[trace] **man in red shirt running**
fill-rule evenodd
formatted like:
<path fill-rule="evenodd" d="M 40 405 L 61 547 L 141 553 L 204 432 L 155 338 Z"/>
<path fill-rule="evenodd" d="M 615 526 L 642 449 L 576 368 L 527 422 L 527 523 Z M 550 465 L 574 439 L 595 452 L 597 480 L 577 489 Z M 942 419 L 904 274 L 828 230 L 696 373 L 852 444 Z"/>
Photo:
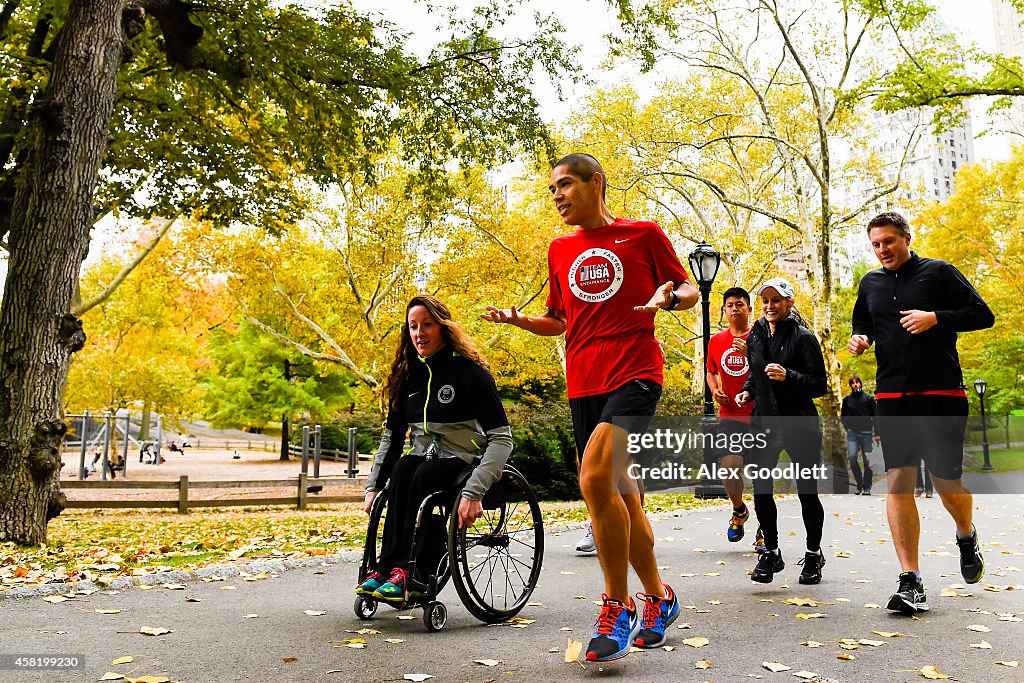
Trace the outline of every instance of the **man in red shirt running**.
<path fill-rule="evenodd" d="M 678 615 L 679 606 L 672 589 L 661 581 L 654 552 L 654 537 L 635 482 L 628 477 L 625 446 L 628 435 L 645 431 L 660 399 L 663 380 L 663 353 L 654 334 L 654 314 L 658 309 L 675 310 L 691 308 L 699 298 L 670 242 L 657 223 L 613 217 L 605 203 L 607 178 L 599 162 L 588 154 L 569 154 L 554 165 L 549 189 L 563 222 L 580 229 L 553 241 L 548 251 L 549 292 L 545 314 L 526 317 L 515 310 L 488 306 L 483 317 L 493 322 L 511 324 L 544 337 L 566 334 L 566 380 L 577 448 L 583 453 L 579 481 L 590 514 L 605 582 L 602 610 L 586 654 L 587 661 L 611 661 L 628 655 L 631 646 L 658 647 L 665 641 L 665 629 Z M 626 582 L 631 564 L 643 584 L 643 619 L 639 619 Z"/>
<path fill-rule="evenodd" d="M 744 536 L 744 524 L 749 518 L 749 511 L 742 498 L 743 486 L 742 471 L 746 449 L 740 445 L 739 439 L 749 432 L 750 417 L 754 405 L 751 401 L 741 407 L 736 404 L 735 396 L 743 391 L 743 386 L 750 372 L 747 354 L 746 339 L 750 332 L 749 318 L 751 310 L 749 293 L 741 287 L 732 287 L 723 292 L 723 310 L 728 320 L 729 327 L 713 335 L 709 340 L 706 364 L 707 381 L 713 397 L 719 405 L 719 433 L 729 445 L 718 453 L 722 470 L 730 473 L 721 480 L 734 507 L 727 533 L 729 542 L 739 542 Z"/>

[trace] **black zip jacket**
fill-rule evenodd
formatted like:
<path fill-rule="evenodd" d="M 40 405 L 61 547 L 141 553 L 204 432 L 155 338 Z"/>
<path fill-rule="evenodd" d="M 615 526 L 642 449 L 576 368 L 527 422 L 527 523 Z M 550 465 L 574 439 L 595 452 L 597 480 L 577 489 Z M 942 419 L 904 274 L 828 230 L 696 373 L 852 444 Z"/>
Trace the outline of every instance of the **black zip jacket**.
<path fill-rule="evenodd" d="M 459 355 L 448 346 L 426 359 L 421 358 L 409 368 L 409 374 L 401 388 L 401 396 L 397 406 L 389 410 L 381 442 L 366 484 L 366 491 L 379 490 L 402 453 L 406 433 L 412 431 L 412 449 L 406 457 L 432 454 L 438 457 L 457 457 L 468 463 L 480 461 L 465 486 L 463 497 L 479 501 L 495 481 L 499 479 L 513 447 L 511 430 L 493 378 L 489 371 L 470 359 Z"/>
<path fill-rule="evenodd" d="M 841 422 L 846 430 L 857 432 L 873 432 L 873 427 L 876 407 L 874 397 L 866 392 L 862 391 L 856 393 L 852 393 L 843 399 L 841 410 Z"/>
<path fill-rule="evenodd" d="M 792 314 L 777 323 L 775 335 L 771 334 L 768 321 L 763 317 L 755 322 L 747 341 L 750 372 L 743 389 L 751 393 L 755 400 L 754 415 L 763 417 L 774 416 L 818 416 L 812 399 L 824 395 L 827 391 L 827 375 L 819 343 L 813 332 L 799 324 Z M 780 381 L 771 380 L 764 372 L 769 363 L 777 363 L 786 369 L 786 380 Z"/>
<path fill-rule="evenodd" d="M 958 332 L 985 329 L 994 326 L 994 315 L 975 289 L 953 265 L 941 260 L 920 257 L 912 252 L 912 257 L 896 271 L 881 268 L 868 273 L 861 280 L 853 313 L 853 334 L 865 335 L 875 343 L 877 364 L 876 392 L 883 393 L 954 389 L 963 387 L 963 377 L 956 346 Z M 912 309 L 935 312 L 938 324 L 923 333 L 912 335 L 900 325 L 901 312 Z"/>

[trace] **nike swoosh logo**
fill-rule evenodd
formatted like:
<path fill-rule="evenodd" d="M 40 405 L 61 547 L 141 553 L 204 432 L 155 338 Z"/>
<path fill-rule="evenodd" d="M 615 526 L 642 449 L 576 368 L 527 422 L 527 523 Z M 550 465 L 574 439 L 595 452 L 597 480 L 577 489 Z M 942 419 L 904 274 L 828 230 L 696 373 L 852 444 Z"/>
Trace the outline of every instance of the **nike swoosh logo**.
<path fill-rule="evenodd" d="M 422 392 L 418 391 L 416 392 L 411 393 L 407 396 L 410 398 Z"/>
<path fill-rule="evenodd" d="M 625 238 L 627 239 L 623 239 L 619 240 L 619 239 L 614 240 L 614 244 L 619 244 L 628 241 L 629 238 Z"/>

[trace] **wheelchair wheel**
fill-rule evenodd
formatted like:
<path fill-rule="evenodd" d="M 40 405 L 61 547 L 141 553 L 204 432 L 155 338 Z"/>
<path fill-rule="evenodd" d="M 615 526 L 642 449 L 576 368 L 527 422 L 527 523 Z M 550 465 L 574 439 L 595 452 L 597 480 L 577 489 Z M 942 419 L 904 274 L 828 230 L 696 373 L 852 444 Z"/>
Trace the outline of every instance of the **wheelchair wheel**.
<path fill-rule="evenodd" d="M 359 619 L 364 620 L 372 619 L 377 609 L 377 601 L 372 598 L 361 596 L 357 596 L 354 605 L 354 610 L 355 614 Z"/>
<path fill-rule="evenodd" d="M 449 553 L 453 583 L 467 609 L 477 618 L 488 623 L 496 623 L 514 617 L 527 603 L 538 581 L 543 557 L 543 521 L 536 496 L 522 475 L 507 465 L 500 480 L 493 485 L 482 501 L 483 516 L 467 529 L 459 528 L 457 511 L 453 510 L 449 525 Z"/>
<path fill-rule="evenodd" d="M 424 608 L 423 615 L 423 619 L 426 629 L 431 632 L 436 632 L 442 630 L 446 624 L 447 620 L 447 609 L 443 603 L 436 601 L 431 601 Z"/>

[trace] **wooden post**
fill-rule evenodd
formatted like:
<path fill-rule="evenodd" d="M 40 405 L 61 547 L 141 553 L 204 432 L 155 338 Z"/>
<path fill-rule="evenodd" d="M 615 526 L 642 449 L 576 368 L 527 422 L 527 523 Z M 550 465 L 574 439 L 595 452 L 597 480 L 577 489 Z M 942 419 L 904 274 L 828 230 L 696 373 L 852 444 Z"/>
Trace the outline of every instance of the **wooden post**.
<path fill-rule="evenodd" d="M 308 474 L 305 472 L 300 472 L 298 480 L 298 503 L 297 510 L 305 510 L 307 503 L 307 486 Z"/>
<path fill-rule="evenodd" d="M 178 512 L 180 514 L 187 514 L 188 510 L 188 475 L 181 475 L 179 481 Z"/>

